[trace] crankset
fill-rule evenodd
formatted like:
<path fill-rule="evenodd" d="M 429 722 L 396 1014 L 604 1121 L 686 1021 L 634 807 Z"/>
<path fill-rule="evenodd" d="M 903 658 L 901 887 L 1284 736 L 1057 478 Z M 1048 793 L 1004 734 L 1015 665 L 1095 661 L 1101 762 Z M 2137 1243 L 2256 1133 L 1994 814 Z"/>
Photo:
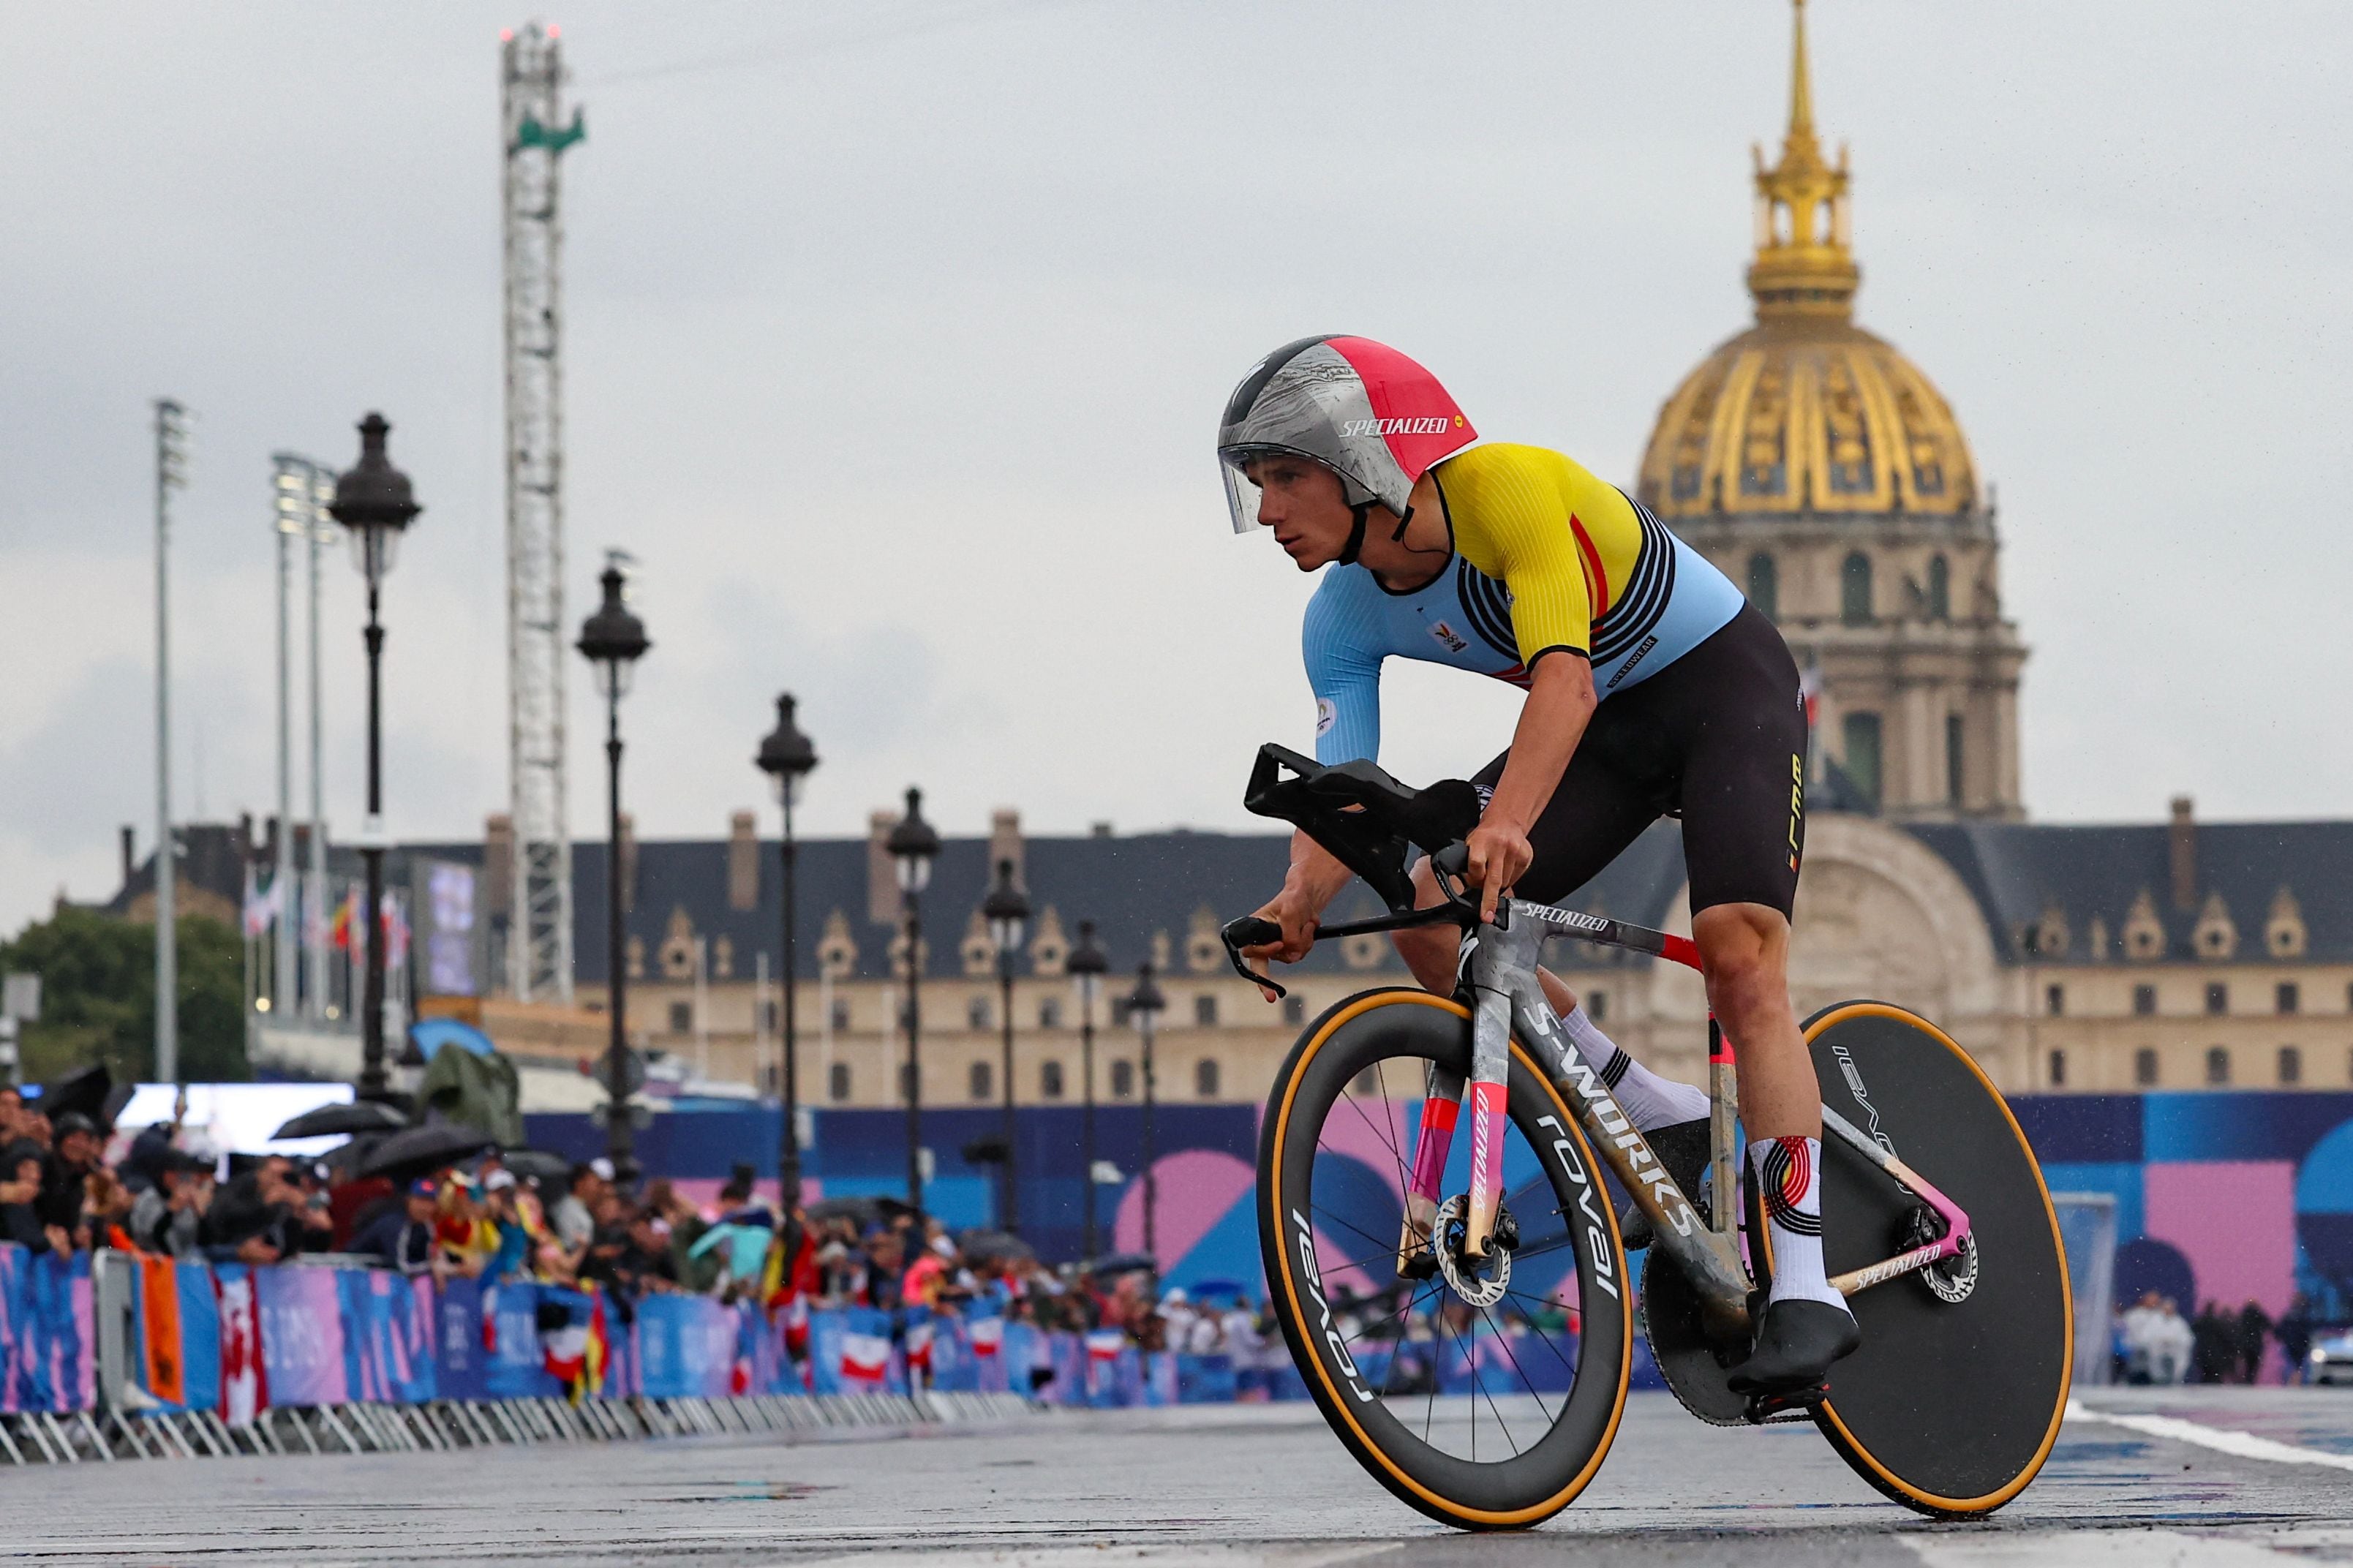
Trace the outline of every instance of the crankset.
<path fill-rule="evenodd" d="M 1979 1258 L 1975 1232 L 1964 1237 L 1959 1253 L 1918 1270 L 1918 1279 L 1937 1299 L 1948 1305 L 1958 1305 L 1972 1294 L 1978 1279 Z M 1923 1204 L 1909 1210 L 1900 1224 L 1896 1245 L 1898 1253 L 1934 1244 L 1947 1234 L 1944 1219 L 1932 1208 Z"/>

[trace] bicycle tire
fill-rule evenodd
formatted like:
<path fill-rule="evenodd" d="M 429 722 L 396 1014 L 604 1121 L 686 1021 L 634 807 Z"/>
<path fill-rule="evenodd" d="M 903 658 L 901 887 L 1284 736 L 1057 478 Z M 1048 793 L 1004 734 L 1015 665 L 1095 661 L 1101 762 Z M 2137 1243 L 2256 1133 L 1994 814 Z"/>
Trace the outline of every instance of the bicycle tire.
<path fill-rule="evenodd" d="M 1581 1214 L 1585 1223 L 1565 1225 L 1566 1245 L 1574 1252 L 1583 1320 L 1572 1385 L 1543 1438 L 1508 1460 L 1480 1465 L 1440 1452 L 1412 1434 L 1364 1383 L 1326 1312 L 1311 1320 L 1311 1304 L 1323 1300 L 1313 1229 L 1313 1175 L 1322 1122 L 1346 1084 L 1369 1064 L 1406 1055 L 1467 1071 L 1470 1059 L 1470 1014 L 1461 1005 L 1421 990 L 1388 988 L 1358 994 L 1326 1010 L 1304 1030 L 1279 1071 L 1263 1121 L 1259 1153 L 1259 1219 L 1262 1258 L 1276 1317 L 1310 1393 L 1342 1444 L 1373 1478 L 1406 1504 L 1440 1522 L 1472 1531 L 1528 1528 L 1567 1507 L 1599 1471 L 1622 1418 L 1631 1362 L 1631 1311 L 1627 1299 L 1626 1256 L 1601 1171 L 1569 1107 L 1530 1055 L 1514 1040 L 1507 1098 L 1511 1123 L 1534 1147 L 1561 1215 Z"/>
<path fill-rule="evenodd" d="M 1916 1275 L 1886 1281 L 1849 1299 L 1862 1331 L 1861 1347 L 1831 1370 L 1829 1395 L 1811 1413 L 1818 1428 L 1858 1475 L 1889 1499 L 1933 1518 L 1978 1517 L 1995 1510 L 2024 1490 L 2048 1458 L 2061 1425 L 2072 1381 L 2073 1305 L 2063 1243 L 2037 1160 L 2004 1100 L 1968 1053 L 1932 1023 L 1892 1004 L 1853 1000 L 1821 1010 L 1803 1026 L 1826 1105 L 1886 1144 L 1968 1214 L 1978 1253 L 1975 1288 L 1957 1304 L 1940 1300 Z M 1913 1203 L 1877 1168 L 1841 1143 L 1826 1141 L 1820 1175 L 1826 1271 L 1834 1276 L 1893 1255 Z M 1750 1183 L 1750 1250 L 1762 1282 L 1770 1283 L 1770 1238 Z"/>

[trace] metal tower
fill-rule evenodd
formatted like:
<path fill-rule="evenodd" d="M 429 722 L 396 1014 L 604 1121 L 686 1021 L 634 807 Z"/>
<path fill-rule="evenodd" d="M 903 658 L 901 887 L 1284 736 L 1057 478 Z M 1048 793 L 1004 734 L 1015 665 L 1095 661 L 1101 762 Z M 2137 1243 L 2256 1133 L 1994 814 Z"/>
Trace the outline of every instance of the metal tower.
<path fill-rule="evenodd" d="M 508 987 L 515 998 L 570 1001 L 573 994 L 572 890 L 566 795 L 561 384 L 560 156 L 586 133 L 576 107 L 566 124 L 562 103 L 565 72 L 555 27 L 536 23 L 501 36 L 509 680 L 511 807 L 514 836 L 507 949 Z"/>

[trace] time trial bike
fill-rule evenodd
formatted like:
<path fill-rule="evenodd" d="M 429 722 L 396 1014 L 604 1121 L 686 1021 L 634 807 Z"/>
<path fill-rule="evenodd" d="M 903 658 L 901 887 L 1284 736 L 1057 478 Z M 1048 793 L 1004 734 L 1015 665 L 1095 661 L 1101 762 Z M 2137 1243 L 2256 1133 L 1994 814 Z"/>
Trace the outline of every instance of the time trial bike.
<path fill-rule="evenodd" d="M 1256 1206 L 1271 1302 L 1307 1387 L 1342 1443 L 1378 1482 L 1425 1515 L 1470 1530 L 1530 1527 L 1570 1503 L 1599 1471 L 1625 1411 L 1639 1321 L 1665 1384 L 1694 1415 L 1718 1425 L 1810 1419 L 1862 1478 L 1894 1501 L 1938 1518 L 1989 1513 L 2029 1485 L 2055 1442 L 2070 1386 L 2073 1336 L 2065 1254 L 2039 1165 L 2004 1100 L 1966 1051 L 1930 1021 L 1884 1001 L 1848 1001 L 1816 1013 L 1803 1028 L 1824 1093 L 1821 1197 L 1827 1268 L 1859 1320 L 1862 1342 L 1820 1389 L 1777 1398 L 1745 1397 L 1729 1388 L 1770 1283 L 1770 1243 L 1757 1195 L 1736 1184 L 1736 1068 L 1720 1026 L 1709 1020 L 1712 1154 L 1700 1193 L 1684 1194 L 1559 1026 L 1535 980 L 1541 942 L 1562 935 L 1699 969 L 1690 939 L 1510 898 L 1484 925 L 1462 880 L 1463 841 L 1481 813 L 1473 786 L 1457 780 L 1412 790 L 1366 761 L 1327 767 L 1272 744 L 1261 749 L 1244 801 L 1250 810 L 1301 827 L 1366 881 L 1390 912 L 1319 930 L 1324 938 L 1452 922 L 1463 934 L 1455 994 L 1386 986 L 1351 995 L 1308 1023 L 1277 1076 L 1261 1127 Z M 1649 1219 L 1656 1237 L 1639 1272 L 1625 1248 L 1605 1170 Z M 1247 967 L 1240 950 L 1280 939 L 1271 922 L 1245 917 L 1222 930 L 1233 966 L 1279 995 L 1282 987 Z M 1443 901 L 1418 910 L 1409 869 L 1417 849 L 1430 856 Z"/>

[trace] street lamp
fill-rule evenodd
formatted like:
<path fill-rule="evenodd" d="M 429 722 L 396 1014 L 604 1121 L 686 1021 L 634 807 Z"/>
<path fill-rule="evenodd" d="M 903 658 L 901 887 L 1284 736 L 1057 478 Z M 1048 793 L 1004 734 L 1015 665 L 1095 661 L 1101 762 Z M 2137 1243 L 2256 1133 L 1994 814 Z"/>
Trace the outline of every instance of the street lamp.
<path fill-rule="evenodd" d="M 1096 939 L 1094 922 L 1088 921 L 1080 923 L 1077 943 L 1066 959 L 1066 970 L 1076 981 L 1079 993 L 1082 1038 L 1082 1138 L 1084 1177 L 1083 1256 L 1090 1260 L 1096 1255 L 1098 1236 L 1096 1166 L 1095 1094 L 1093 1073 L 1095 1005 L 1102 978 L 1108 969 L 1107 958 Z"/>
<path fill-rule="evenodd" d="M 984 900 L 982 910 L 996 952 L 1001 996 L 1004 1158 L 1002 1167 L 1003 1194 L 1002 1228 L 1018 1235 L 1018 1218 L 1015 1153 L 1016 1124 L 1014 1069 L 1014 960 L 1025 939 L 1030 906 L 1015 882 L 1014 863 L 1009 858 L 998 861 L 997 882 Z"/>
<path fill-rule="evenodd" d="M 399 538 L 423 508 L 414 499 L 410 479 L 392 465 L 385 449 L 390 425 L 379 412 L 371 412 L 359 424 L 363 447 L 357 466 L 339 478 L 329 513 L 349 531 L 356 563 L 366 582 L 367 620 L 364 634 L 368 661 L 367 805 L 360 842 L 366 872 L 366 965 L 363 1008 L 363 1065 L 356 1095 L 364 1100 L 388 1099 L 384 1026 L 386 935 L 383 915 L 383 859 L 385 844 L 382 820 L 381 733 L 381 653 L 385 634 L 379 619 L 379 584 L 393 565 Z"/>
<path fill-rule="evenodd" d="M 904 1086 L 907 1117 L 907 1183 L 909 1205 L 922 1211 L 920 1038 L 921 1035 L 920 984 L 922 972 L 920 897 L 929 881 L 933 862 L 941 848 L 939 837 L 920 813 L 921 790 L 910 785 L 905 794 L 906 813 L 888 836 L 885 847 L 892 858 L 902 895 L 908 991 L 906 1018 L 908 1047 Z"/>
<path fill-rule="evenodd" d="M 796 725 L 796 699 L 787 692 L 777 697 L 777 724 L 761 743 L 754 763 L 770 779 L 784 816 L 781 844 L 783 951 L 782 957 L 782 1070 L 783 1123 L 779 1145 L 780 1218 L 790 1215 L 801 1191 L 801 1152 L 797 1125 L 796 862 L 794 812 L 805 778 L 818 763 L 812 741 Z"/>
<path fill-rule="evenodd" d="M 1139 966 L 1137 985 L 1126 999 L 1140 1035 L 1143 1100 L 1143 1144 L 1141 1157 L 1144 1188 L 1144 1251 L 1155 1258 L 1156 1177 L 1155 1172 L 1155 1083 L 1154 1053 L 1155 1016 L 1166 1006 L 1166 998 L 1155 983 L 1153 964 L 1147 960 Z"/>
<path fill-rule="evenodd" d="M 617 1185 L 632 1189 L 640 1170 L 633 1153 L 634 1131 L 628 1104 L 636 1086 L 631 1082 L 626 1029 L 626 973 L 624 950 L 621 816 L 621 765 L 623 748 L 618 724 L 619 702 L 628 688 L 635 663 L 650 647 L 641 620 L 628 608 L 624 594 L 623 552 L 607 551 L 607 564 L 601 575 L 603 603 L 584 623 L 576 648 L 592 664 L 599 693 L 607 700 L 608 783 L 607 942 L 609 1037 L 604 1069 L 607 1097 L 607 1146 Z"/>

